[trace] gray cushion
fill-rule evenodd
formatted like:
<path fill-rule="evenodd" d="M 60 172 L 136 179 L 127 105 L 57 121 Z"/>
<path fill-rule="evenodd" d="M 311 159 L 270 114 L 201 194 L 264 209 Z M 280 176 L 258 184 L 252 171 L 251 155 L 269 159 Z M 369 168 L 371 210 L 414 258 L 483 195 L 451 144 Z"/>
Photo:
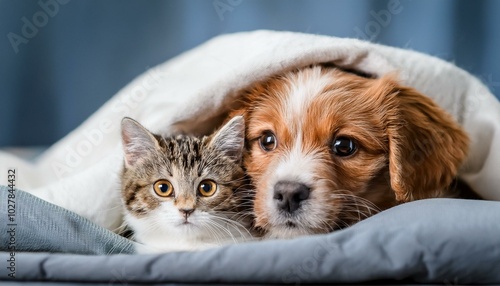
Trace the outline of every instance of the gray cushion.
<path fill-rule="evenodd" d="M 475 284 L 500 283 L 500 202 L 451 199 L 428 199 L 405 204 L 385 211 L 344 230 L 325 235 L 319 235 L 287 240 L 264 241 L 230 246 L 199 252 L 174 253 L 151 255 L 120 254 L 112 255 L 85 255 L 81 254 L 131 253 L 132 244 L 117 236 L 67 211 L 44 202 L 26 193 L 18 191 L 17 203 L 19 207 L 17 215 L 17 280 L 43 280 L 79 282 L 156 283 L 164 282 L 189 283 L 211 282 L 216 283 L 303 283 L 364 282 L 378 280 L 401 280 L 426 283 Z M 54 251 L 80 254 L 30 253 L 20 251 Z M 0 279 L 7 279 L 8 269 L 0 267 Z M 6 217 L 6 204 L 2 204 L 0 216 Z M 8 259 L 8 253 L 1 252 L 0 261 Z M 0 232 L 6 233 L 6 223 L 1 223 Z M 6 188 L 0 188 L 2 198 L 6 198 Z M 5 250 L 5 240 L 1 247 Z"/>

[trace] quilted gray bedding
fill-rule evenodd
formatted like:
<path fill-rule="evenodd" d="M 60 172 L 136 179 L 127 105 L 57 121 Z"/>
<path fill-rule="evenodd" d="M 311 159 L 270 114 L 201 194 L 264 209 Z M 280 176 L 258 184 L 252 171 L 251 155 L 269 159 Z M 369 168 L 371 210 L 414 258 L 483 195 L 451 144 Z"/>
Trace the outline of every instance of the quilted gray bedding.
<path fill-rule="evenodd" d="M 2 202 L 0 210 L 2 241 L 0 248 L 0 281 L 28 281 L 124 283 L 278 283 L 288 284 L 321 283 L 354 283 L 387 280 L 424 283 L 469 284 L 500 284 L 500 202 L 450 199 L 430 199 L 405 204 L 380 213 L 349 228 L 326 235 L 318 235 L 289 240 L 279 240 L 248 243 L 197 252 L 185 252 L 150 255 L 133 255 L 133 243 L 102 228 L 66 210 L 50 204 L 22 191 L 16 191 L 15 226 L 9 225 L 7 203 L 8 191 L 7 187 L 0 187 Z"/>

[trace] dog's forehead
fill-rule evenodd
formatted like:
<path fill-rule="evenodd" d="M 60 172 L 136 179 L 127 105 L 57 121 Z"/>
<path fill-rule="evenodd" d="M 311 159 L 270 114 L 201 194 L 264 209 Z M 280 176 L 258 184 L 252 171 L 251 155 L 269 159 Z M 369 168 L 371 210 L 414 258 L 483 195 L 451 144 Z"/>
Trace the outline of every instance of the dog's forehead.
<path fill-rule="evenodd" d="M 281 90 L 277 91 L 280 99 L 277 103 L 285 121 L 290 123 L 303 121 L 310 113 L 314 116 L 321 117 L 325 115 L 336 115 L 340 118 L 364 118 L 371 115 L 366 113 L 363 117 L 358 114 L 362 110 L 366 109 L 367 94 L 365 92 L 370 85 L 371 79 L 362 78 L 336 70 L 325 70 L 318 67 L 304 70 L 297 73 L 289 75 L 281 86 Z"/>
<path fill-rule="evenodd" d="M 336 78 L 329 74 L 325 74 L 318 68 L 314 69 L 310 69 L 294 74 L 290 75 L 281 92 L 285 93 L 281 96 L 284 100 L 282 101 L 285 118 L 287 121 L 291 122 L 302 117 L 303 114 L 313 102 L 334 84 Z"/>
<path fill-rule="evenodd" d="M 383 139 L 384 135 L 383 113 L 370 98 L 370 94 L 365 93 L 374 81 L 337 71 L 325 71 L 318 68 L 314 68 L 294 73 L 290 73 L 277 84 L 273 84 L 273 90 L 258 103 L 259 107 L 255 109 L 250 119 L 249 130 L 249 135 L 253 138 L 260 136 L 264 130 L 270 130 L 276 133 L 281 142 L 294 142 L 300 137 L 314 145 L 326 143 L 332 139 L 333 134 L 340 130 L 349 135 L 363 139 Z"/>
<path fill-rule="evenodd" d="M 322 121 L 327 124 L 332 124 L 336 121 L 351 120 L 363 122 L 373 116 L 377 116 L 377 110 L 373 110 L 368 98 L 370 95 L 366 93 L 366 88 L 363 84 L 368 83 L 369 79 L 357 79 L 361 84 L 353 84 L 348 80 L 353 76 L 342 73 L 330 72 L 323 72 L 319 69 L 297 74 L 294 78 L 288 80 L 282 90 L 281 100 L 279 103 L 282 115 L 284 121 L 290 124 L 298 124 L 302 125 L 307 124 L 321 124 Z"/>

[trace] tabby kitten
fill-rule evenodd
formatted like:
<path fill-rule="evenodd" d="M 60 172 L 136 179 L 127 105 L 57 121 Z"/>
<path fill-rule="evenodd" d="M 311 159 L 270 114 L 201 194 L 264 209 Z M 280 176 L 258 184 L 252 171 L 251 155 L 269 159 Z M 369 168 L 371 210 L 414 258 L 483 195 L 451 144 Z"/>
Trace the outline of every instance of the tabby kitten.
<path fill-rule="evenodd" d="M 134 233 L 133 239 L 140 243 L 137 252 L 175 251 L 180 250 L 195 250 L 252 239 L 249 230 L 252 219 L 249 216 L 251 206 L 250 199 L 245 198 L 249 193 L 245 188 L 245 175 L 241 165 L 244 142 L 244 119 L 240 116 L 231 120 L 213 135 L 200 138 L 182 135 L 171 137 L 163 137 L 153 134 L 134 120 L 125 117 L 122 121 L 122 141 L 124 152 L 124 167 L 122 175 L 122 200 L 125 207 L 125 223 Z"/>

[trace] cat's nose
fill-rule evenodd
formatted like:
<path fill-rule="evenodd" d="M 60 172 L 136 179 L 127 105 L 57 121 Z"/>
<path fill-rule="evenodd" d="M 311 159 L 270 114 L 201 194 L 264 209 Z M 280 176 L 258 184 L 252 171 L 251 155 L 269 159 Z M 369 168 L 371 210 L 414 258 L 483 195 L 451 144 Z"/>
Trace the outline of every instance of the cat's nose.
<path fill-rule="evenodd" d="M 194 211 L 194 209 L 192 208 L 181 208 L 183 209 L 179 209 L 179 210 L 183 216 L 187 219 Z"/>
<path fill-rule="evenodd" d="M 280 181 L 274 185 L 274 194 L 273 198 L 276 203 L 278 208 L 289 213 L 293 213 L 295 211 L 300 208 L 300 203 L 303 201 L 308 199 L 310 192 L 310 188 L 305 185 L 301 183 L 286 181 Z"/>

